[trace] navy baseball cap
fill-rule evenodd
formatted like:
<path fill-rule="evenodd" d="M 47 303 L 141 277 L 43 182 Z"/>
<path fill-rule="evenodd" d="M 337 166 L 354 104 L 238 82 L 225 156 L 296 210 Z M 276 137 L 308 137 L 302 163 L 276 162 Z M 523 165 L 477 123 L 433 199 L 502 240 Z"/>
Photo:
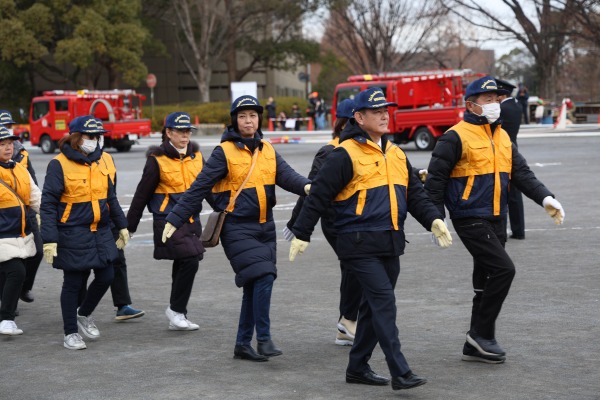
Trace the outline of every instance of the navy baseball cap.
<path fill-rule="evenodd" d="M 0 140 L 10 139 L 17 140 L 20 138 L 9 131 L 5 126 L 0 124 Z"/>
<path fill-rule="evenodd" d="M 1 125 L 12 124 L 16 124 L 16 123 L 13 119 L 13 118 L 11 114 L 8 110 L 0 110 L 0 123 Z"/>
<path fill-rule="evenodd" d="M 233 115 L 242 110 L 251 109 L 256 111 L 260 114 L 264 113 L 263 112 L 263 108 L 255 97 L 248 95 L 237 97 L 231 105 L 230 115 Z"/>
<path fill-rule="evenodd" d="M 355 97 L 354 102 L 354 108 L 353 112 L 359 111 L 365 109 L 373 109 L 391 106 L 397 106 L 397 103 L 393 102 L 388 102 L 382 89 L 378 87 L 372 87 L 363 91 L 362 91 Z"/>
<path fill-rule="evenodd" d="M 78 132 L 83 134 L 92 135 L 102 135 L 108 131 L 103 129 L 103 125 L 101 120 L 97 119 L 91 115 L 87 115 L 74 118 L 69 124 L 69 132 L 70 134 Z"/>
<path fill-rule="evenodd" d="M 464 98 L 466 99 L 472 96 L 490 92 L 494 92 L 500 95 L 507 95 L 511 93 L 510 91 L 499 87 L 496 81 L 492 76 L 486 76 L 472 82 L 468 85 L 466 89 Z"/>
<path fill-rule="evenodd" d="M 347 99 L 343 100 L 337 105 L 336 110 L 336 118 L 354 118 L 353 109 L 354 111 L 354 101 L 351 99 Z"/>
<path fill-rule="evenodd" d="M 189 114 L 185 112 L 173 112 L 166 117 L 165 122 L 165 128 L 185 130 L 183 129 L 196 129 L 196 127 L 191 124 L 191 118 Z"/>

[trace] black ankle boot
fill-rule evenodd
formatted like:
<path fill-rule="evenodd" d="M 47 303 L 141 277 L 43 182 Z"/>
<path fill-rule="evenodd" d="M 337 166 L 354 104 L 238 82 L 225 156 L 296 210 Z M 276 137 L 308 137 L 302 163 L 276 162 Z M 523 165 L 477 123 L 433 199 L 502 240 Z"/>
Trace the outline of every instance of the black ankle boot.
<path fill-rule="evenodd" d="M 261 362 L 268 361 L 267 357 L 263 355 L 257 354 L 253 348 L 249 345 L 236 345 L 234 351 L 234 359 L 243 359 L 257 362 Z"/>
<path fill-rule="evenodd" d="M 282 351 L 276 347 L 272 340 L 267 340 L 269 341 L 258 341 L 257 343 L 257 347 L 258 353 L 264 356 L 268 357 L 272 357 L 277 356 L 282 354 Z"/>

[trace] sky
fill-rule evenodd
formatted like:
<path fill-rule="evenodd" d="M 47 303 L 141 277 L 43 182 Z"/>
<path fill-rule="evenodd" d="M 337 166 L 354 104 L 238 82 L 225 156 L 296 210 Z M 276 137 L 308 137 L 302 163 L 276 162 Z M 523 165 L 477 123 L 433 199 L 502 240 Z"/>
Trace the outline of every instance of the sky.
<path fill-rule="evenodd" d="M 490 39 L 491 35 L 489 30 L 481 30 L 481 37 L 490 38 L 489 40 L 481 44 L 482 48 L 488 50 L 495 50 L 496 60 L 516 47 L 525 47 L 518 41 L 502 39 L 496 40 Z M 484 7 L 484 8 L 497 14 L 505 21 L 511 19 L 515 20 L 515 26 L 517 23 L 514 14 L 502 0 L 479 0 L 476 2 Z M 304 34 L 308 37 L 319 41 L 323 33 L 323 23 L 326 19 L 326 11 L 322 11 L 319 17 L 309 19 L 305 24 Z M 535 10 L 532 0 L 520 0 L 521 4 L 532 21 L 536 21 Z"/>

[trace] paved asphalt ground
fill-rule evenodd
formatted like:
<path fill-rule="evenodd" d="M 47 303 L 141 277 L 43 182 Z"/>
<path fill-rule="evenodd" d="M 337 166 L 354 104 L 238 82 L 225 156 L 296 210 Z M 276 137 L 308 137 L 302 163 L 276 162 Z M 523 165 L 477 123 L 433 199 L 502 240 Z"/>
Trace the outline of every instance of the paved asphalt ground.
<path fill-rule="evenodd" d="M 442 250 L 431 245 L 428 233 L 409 216 L 405 228 L 410 243 L 401 259 L 402 270 L 397 288 L 398 322 L 404 352 L 414 372 L 429 378 L 428 385 L 407 391 L 392 392 L 391 388 L 345 384 L 344 375 L 349 348 L 335 345 L 339 276 L 338 262 L 318 229 L 309 247 L 292 265 L 287 259 L 289 245 L 278 235 L 279 276 L 274 287 L 271 313 L 273 338 L 285 353 L 263 364 L 232 359 L 241 294 L 233 282 L 233 274 L 221 247 L 209 249 L 200 265 L 189 306 L 189 319 L 201 325 L 199 332 L 170 332 L 165 314 L 170 290 L 170 263 L 152 260 L 151 216 L 146 214 L 139 230 L 126 249 L 131 293 L 136 307 L 146 310 L 145 317 L 127 322 L 117 322 L 109 293 L 93 313 L 103 337 L 94 342 L 87 340 L 87 351 L 69 351 L 62 346 L 63 333 L 59 299 L 63 274 L 42 262 L 34 288 L 35 303 L 19 303 L 18 326 L 26 332 L 20 337 L 0 337 L 0 399 L 391 399 L 600 399 L 600 271 L 599 267 L 600 211 L 599 169 L 600 131 L 597 126 L 556 133 L 542 127 L 522 129 L 521 151 L 538 177 L 552 190 L 567 212 L 564 226 L 556 227 L 541 207 L 526 199 L 526 241 L 509 240 L 507 247 L 517 267 L 517 275 L 497 324 L 497 337 L 508 353 L 506 364 L 494 365 L 462 362 L 460 356 L 468 324 L 472 294 L 470 257 L 456 235 L 451 249 Z M 129 153 L 113 153 L 119 172 L 119 195 L 123 209 L 127 209 L 142 171 L 145 148 L 158 140 L 145 139 Z M 300 144 L 276 144 L 276 148 L 300 173 L 307 173 L 314 154 L 326 139 L 326 135 L 314 136 Z M 288 218 L 296 197 L 279 189 L 275 216 L 279 232 Z M 50 156 L 32 148 L 31 157 L 41 182 Z M 407 156 L 415 166 L 426 167 L 431 153 L 414 151 L 414 145 L 406 145 Z M 377 348 L 370 363 L 374 370 L 388 376 L 383 354 Z M 198 138 L 207 157 L 217 138 Z"/>

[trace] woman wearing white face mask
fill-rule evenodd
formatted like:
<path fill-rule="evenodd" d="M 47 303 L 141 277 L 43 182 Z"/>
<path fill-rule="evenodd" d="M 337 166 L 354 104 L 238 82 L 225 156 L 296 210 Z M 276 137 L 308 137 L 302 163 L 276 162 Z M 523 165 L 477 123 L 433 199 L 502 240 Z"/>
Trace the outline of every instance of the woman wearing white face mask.
<path fill-rule="evenodd" d="M 63 270 L 64 276 L 61 297 L 61 304 L 64 326 L 64 347 L 75 350 L 84 349 L 86 345 L 78 332 L 78 326 L 89 339 L 97 339 L 101 334 L 90 316 L 111 284 L 114 274 L 113 262 L 118 258 L 117 248 L 123 248 L 129 239 L 126 219 L 117 199 L 112 177 L 116 171 L 114 166 L 101 161 L 102 151 L 98 144 L 98 137 L 106 132 L 100 121 L 89 115 L 76 118 L 69 123 L 70 134 L 59 141 L 60 154 L 49 162 L 43 188 L 41 210 L 44 259 L 55 268 Z M 90 270 L 94 270 L 94 279 L 78 309 L 78 299 L 81 288 L 85 284 Z M 110 225 L 111 220 L 119 230 L 119 238 L 115 244 Z"/>

